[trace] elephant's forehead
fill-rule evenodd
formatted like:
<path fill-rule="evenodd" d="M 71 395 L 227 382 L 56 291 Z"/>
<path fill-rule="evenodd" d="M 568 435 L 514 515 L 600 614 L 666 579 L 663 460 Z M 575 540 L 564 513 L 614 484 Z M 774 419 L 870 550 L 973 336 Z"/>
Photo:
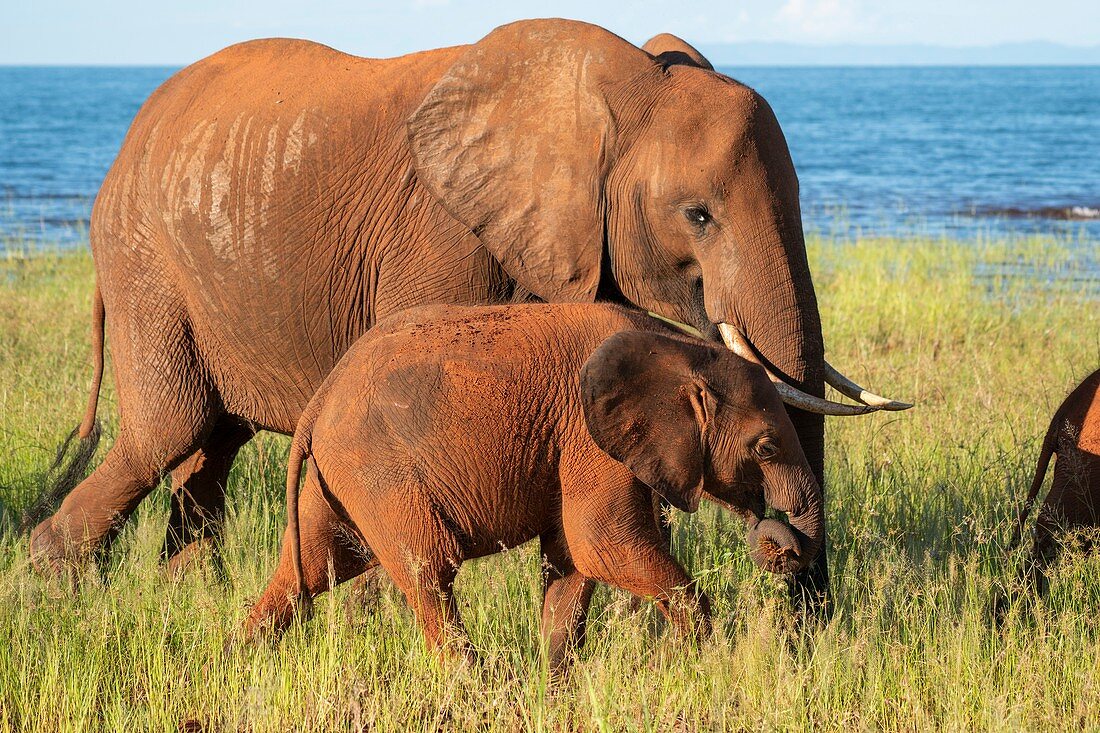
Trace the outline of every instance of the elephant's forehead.
<path fill-rule="evenodd" d="M 665 100 L 664 108 L 652 117 L 648 149 L 643 155 L 652 163 L 661 167 L 665 174 L 679 170 L 694 177 L 701 173 L 720 178 L 733 175 L 738 168 L 759 156 L 761 134 L 770 134 L 771 127 L 760 124 L 756 108 L 735 94 L 733 99 L 719 98 L 696 100 L 685 94 L 678 100 Z"/>
<path fill-rule="evenodd" d="M 673 74 L 671 81 L 657 104 L 658 120 L 705 138 L 723 140 L 727 144 L 750 135 L 761 120 L 761 113 L 768 109 L 762 97 L 751 88 L 717 74 L 697 69 L 691 69 L 685 72 Z"/>

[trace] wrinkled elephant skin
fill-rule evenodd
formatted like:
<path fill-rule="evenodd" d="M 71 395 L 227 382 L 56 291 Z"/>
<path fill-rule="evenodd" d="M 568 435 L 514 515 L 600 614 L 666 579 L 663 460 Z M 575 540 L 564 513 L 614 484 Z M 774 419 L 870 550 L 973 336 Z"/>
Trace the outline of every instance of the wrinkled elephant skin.
<path fill-rule="evenodd" d="M 404 308 L 429 303 L 474 304 L 608 300 L 636 305 L 717 336 L 717 324 L 730 324 L 746 337 L 772 372 L 809 396 L 823 397 L 827 372 L 818 309 L 803 242 L 797 180 L 782 131 L 768 104 L 752 90 L 710 69 L 698 52 L 669 35 L 654 40 L 657 58 L 600 28 L 572 21 L 536 20 L 502 26 L 475 44 L 382 60 L 354 57 L 307 41 L 276 39 L 234 45 L 175 74 L 141 108 L 95 202 L 90 231 L 97 276 L 96 334 L 106 321 L 121 417 L 117 439 L 101 465 L 32 534 L 31 551 L 38 568 L 57 571 L 103 548 L 165 471 L 171 471 L 175 503 L 163 554 L 170 559 L 191 543 L 216 535 L 224 512 L 224 485 L 235 454 L 257 428 L 290 433 L 311 396 L 348 347 L 374 323 Z M 817 482 L 824 481 L 823 415 L 789 410 Z M 806 589 L 819 600 L 827 587 L 823 552 Z M 84 426 L 95 420 L 95 391 Z"/>
<path fill-rule="evenodd" d="M 1051 487 L 1037 517 L 1032 551 L 1025 572 L 1032 587 L 1042 595 L 1047 585 L 1046 571 L 1056 559 L 1059 551 L 1058 535 L 1062 532 L 1100 527 L 1100 369 L 1087 377 L 1065 400 L 1055 413 L 1043 441 L 1033 482 L 1018 519 L 1012 543 L 1013 547 L 1020 541 L 1027 517 L 1041 489 L 1051 459 L 1056 457 Z"/>
<path fill-rule="evenodd" d="M 352 346 L 306 408 L 292 444 L 287 484 L 289 520 L 280 568 L 249 616 L 249 635 L 266 628 L 284 629 L 298 605 L 329 588 L 331 566 L 338 582 L 379 562 L 404 592 L 433 648 L 470 655 L 451 587 L 461 562 L 540 538 L 545 572 L 543 631 L 553 668 L 558 668 L 581 633 L 594 581 L 606 582 L 655 601 L 682 635 L 697 639 L 709 629 L 709 602 L 673 556 L 656 520 L 656 496 L 689 513 L 709 497 L 741 514 L 751 526 L 752 555 L 765 569 L 789 573 L 809 566 L 825 538 L 823 496 L 776 390 L 763 369 L 716 344 L 684 336 L 641 312 L 603 304 L 536 304 L 487 308 L 431 307 L 408 311 L 380 324 Z M 790 526 L 762 516 L 766 507 L 789 513 Z M 297 483 L 305 459 L 312 463 L 301 499 Z M 336 540 L 349 535 L 362 540 L 357 552 Z M 333 527 L 333 513 L 345 527 Z"/>

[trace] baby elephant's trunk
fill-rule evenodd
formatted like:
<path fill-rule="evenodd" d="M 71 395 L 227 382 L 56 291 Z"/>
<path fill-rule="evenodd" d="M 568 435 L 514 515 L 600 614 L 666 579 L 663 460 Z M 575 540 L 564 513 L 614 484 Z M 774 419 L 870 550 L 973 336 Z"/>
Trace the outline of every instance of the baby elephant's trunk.
<path fill-rule="evenodd" d="M 823 494 L 808 467 L 776 466 L 766 471 L 765 482 L 765 501 L 771 508 L 788 513 L 789 525 L 772 519 L 762 519 L 749 529 L 748 539 L 752 558 L 762 569 L 777 573 L 792 573 L 807 568 L 820 551 L 824 540 L 824 509 Z"/>
<path fill-rule="evenodd" d="M 762 569 L 769 572 L 785 574 L 795 572 L 800 565 L 802 550 L 797 538 L 789 526 L 776 520 L 765 518 L 756 523 L 749 531 L 747 537 L 751 558 Z"/>

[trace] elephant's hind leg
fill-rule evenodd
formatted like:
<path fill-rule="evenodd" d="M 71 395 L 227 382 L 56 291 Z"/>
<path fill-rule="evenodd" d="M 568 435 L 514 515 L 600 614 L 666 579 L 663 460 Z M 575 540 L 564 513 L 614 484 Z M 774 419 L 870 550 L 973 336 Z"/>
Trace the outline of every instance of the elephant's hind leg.
<path fill-rule="evenodd" d="M 225 416 L 218 421 L 200 448 L 172 471 L 172 506 L 161 557 L 168 563 L 169 572 L 175 574 L 183 571 L 195 559 L 203 556 L 207 547 L 216 553 L 224 520 L 226 487 L 231 466 L 238 452 L 256 434 L 251 426 L 241 421 Z"/>
<path fill-rule="evenodd" d="M 197 437 L 182 441 L 162 452 L 153 452 L 137 443 L 124 431 L 108 452 L 102 464 L 65 499 L 54 516 L 39 524 L 32 533 L 30 543 L 32 559 L 39 570 L 60 573 L 69 572 L 94 555 L 103 555 L 126 521 L 140 502 L 157 484 L 164 472 L 193 450 Z"/>
<path fill-rule="evenodd" d="M 409 547 L 410 557 L 402 561 L 391 555 L 382 561 L 395 583 L 403 592 L 409 605 L 416 615 L 429 648 L 451 659 L 475 661 L 477 657 L 464 629 L 453 592 L 453 586 L 458 570 L 458 562 L 427 554 L 422 554 L 414 547 Z"/>
<path fill-rule="evenodd" d="M 1064 516 L 1047 502 L 1041 509 L 1037 518 L 1032 551 L 1022 571 L 1025 581 L 1038 598 L 1045 597 L 1049 589 L 1048 572 L 1057 562 L 1061 552 L 1058 535 L 1065 525 Z"/>
<path fill-rule="evenodd" d="M 443 516 L 441 509 L 424 500 L 430 493 L 414 482 L 399 488 L 363 492 L 362 496 L 381 497 L 378 501 L 389 503 L 394 510 L 382 513 L 375 502 L 360 501 L 348 507 L 350 514 L 392 580 L 404 594 L 418 621 L 430 649 L 452 659 L 475 661 L 476 654 L 466 635 L 453 592 L 453 584 L 463 558 L 462 547 L 453 530 L 453 523 Z"/>
<path fill-rule="evenodd" d="M 1032 587 L 1039 597 L 1045 596 L 1049 586 L 1048 571 L 1057 563 L 1062 551 L 1062 534 L 1100 525 L 1100 497 L 1097 490 L 1100 486 L 1100 461 L 1090 461 L 1093 456 L 1075 448 L 1062 450 L 1058 455 L 1051 487 L 1036 519 L 1033 549 L 1025 571 L 1029 574 Z M 1088 550 L 1087 544 L 1080 549 Z"/>
<path fill-rule="evenodd" d="M 307 601 L 377 566 L 377 560 L 347 519 L 338 515 L 326 499 L 315 470 L 309 470 L 299 501 L 299 521 L 303 579 Z M 278 635 L 289 627 L 300 608 L 289 535 L 285 532 L 279 564 L 266 590 L 253 607 L 246 622 L 246 635 L 252 639 L 261 631 Z"/>
<path fill-rule="evenodd" d="M 117 291 L 107 303 L 107 326 L 112 348 L 120 414 L 119 436 L 101 465 L 66 497 L 55 514 L 37 526 L 31 536 L 31 556 L 39 569 L 60 571 L 106 549 L 124 522 L 165 473 L 173 469 L 203 443 L 222 413 L 221 403 L 197 352 L 182 306 L 159 300 L 158 291 L 136 290 L 141 299 L 120 300 Z"/>

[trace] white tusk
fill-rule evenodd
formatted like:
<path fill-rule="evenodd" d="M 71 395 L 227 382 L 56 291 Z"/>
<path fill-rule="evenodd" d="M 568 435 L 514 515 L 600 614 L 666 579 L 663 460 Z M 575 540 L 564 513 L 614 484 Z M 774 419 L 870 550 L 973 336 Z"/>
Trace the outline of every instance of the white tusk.
<path fill-rule="evenodd" d="M 647 311 L 648 315 L 676 328 L 685 333 L 700 339 L 707 340 L 706 336 L 697 329 L 687 324 L 666 317 L 652 311 Z"/>
<path fill-rule="evenodd" d="M 784 403 L 805 411 L 819 414 L 835 416 L 851 416 L 867 414 L 878 410 L 879 408 L 866 405 L 850 405 L 831 401 L 808 394 L 776 378 L 769 372 L 776 390 Z"/>
<path fill-rule="evenodd" d="M 726 346 L 737 355 L 756 364 L 763 365 L 743 335 L 733 326 L 727 323 L 720 323 L 718 326 L 719 331 Z M 775 376 L 768 370 L 769 376 L 775 382 Z"/>
<path fill-rule="evenodd" d="M 737 355 L 762 367 L 773 384 L 784 403 L 805 411 L 824 415 L 843 416 L 850 416 L 866 414 L 880 409 L 870 405 L 850 405 L 834 402 L 808 394 L 785 382 L 769 370 L 757 356 L 748 340 L 733 326 L 727 323 L 719 323 L 718 329 L 726 346 Z"/>
<path fill-rule="evenodd" d="M 905 410 L 911 408 L 912 404 L 897 401 L 882 397 L 868 391 L 852 381 L 825 361 L 825 381 L 843 395 L 869 406 L 873 406 L 883 410 L 892 411 Z"/>

